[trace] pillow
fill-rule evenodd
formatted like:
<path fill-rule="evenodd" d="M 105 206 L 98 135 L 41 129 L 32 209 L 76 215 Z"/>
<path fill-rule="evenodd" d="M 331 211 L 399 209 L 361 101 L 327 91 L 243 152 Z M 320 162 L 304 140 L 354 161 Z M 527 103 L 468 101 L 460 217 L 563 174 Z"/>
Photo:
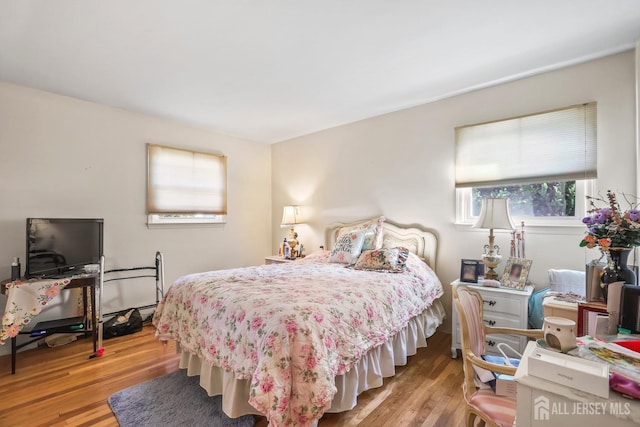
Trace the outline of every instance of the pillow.
<path fill-rule="evenodd" d="M 342 228 L 338 230 L 338 236 L 351 232 L 361 230 L 366 230 L 363 247 L 363 250 L 369 250 L 382 248 L 383 240 L 383 223 L 385 219 L 384 215 L 380 217 L 365 221 Z"/>
<path fill-rule="evenodd" d="M 401 247 L 395 248 L 387 248 L 363 251 L 356 263 L 353 269 L 362 270 L 367 270 L 393 272 L 403 272 L 406 266 L 406 262 L 409 256 L 409 252 L 408 249 Z"/>
<path fill-rule="evenodd" d="M 352 264 L 356 262 L 361 253 L 365 236 L 366 230 L 360 230 L 342 234 L 338 238 L 335 247 L 331 252 L 329 258 L 329 262 L 348 264 Z"/>

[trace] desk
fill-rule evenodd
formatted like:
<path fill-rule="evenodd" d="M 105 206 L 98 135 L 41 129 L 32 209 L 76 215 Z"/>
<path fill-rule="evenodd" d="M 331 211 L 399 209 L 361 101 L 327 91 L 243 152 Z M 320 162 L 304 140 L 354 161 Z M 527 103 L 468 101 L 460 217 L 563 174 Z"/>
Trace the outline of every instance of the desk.
<path fill-rule="evenodd" d="M 517 412 L 516 419 L 518 427 L 550 427 L 554 426 L 571 427 L 581 427 L 598 425 L 610 427 L 637 427 L 640 423 L 640 401 L 627 399 L 617 392 L 611 391 L 609 399 L 605 399 L 594 395 L 536 377 L 528 375 L 528 361 L 527 357 L 535 348 L 537 344 L 532 340 L 528 344 L 514 378 L 517 383 Z"/>
<path fill-rule="evenodd" d="M 81 274 L 59 279 L 48 279 L 32 280 L 21 282 L 4 282 L 0 287 L 8 298 L 0 332 L 0 344 L 4 343 L 7 339 L 11 338 L 12 374 L 15 374 L 16 353 L 18 349 L 50 334 L 61 331 L 45 332 L 36 338 L 17 346 L 17 335 L 22 334 L 30 334 L 29 330 L 23 333 L 22 328 L 31 321 L 33 317 L 40 313 L 43 307 L 64 289 L 83 288 L 83 307 L 85 322 L 84 327 L 73 331 L 87 334 L 91 333 L 93 340 L 93 352 L 97 352 L 98 328 L 98 315 L 99 309 L 96 305 L 96 289 L 101 286 L 100 274 L 96 273 Z M 91 305 L 88 300 L 87 289 L 89 289 Z M 88 311 L 91 306 L 91 316 Z"/>

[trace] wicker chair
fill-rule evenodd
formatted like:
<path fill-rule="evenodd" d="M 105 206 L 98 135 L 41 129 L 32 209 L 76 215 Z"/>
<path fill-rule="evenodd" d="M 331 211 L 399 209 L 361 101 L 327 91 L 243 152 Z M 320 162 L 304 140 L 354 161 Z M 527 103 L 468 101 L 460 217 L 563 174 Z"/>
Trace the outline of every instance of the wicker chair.
<path fill-rule="evenodd" d="M 490 334 L 508 334 L 523 335 L 533 338 L 542 338 L 543 330 L 528 330 L 509 328 L 500 328 L 486 326 L 483 320 L 483 300 L 480 293 L 464 285 L 456 285 L 453 289 L 453 297 L 460 322 L 464 376 L 463 391 L 466 404 L 466 427 L 473 427 L 478 418 L 480 426 L 502 427 L 513 426 L 516 412 L 516 400 L 509 397 L 496 395 L 491 389 L 478 389 L 474 381 L 474 366 L 498 373 L 514 375 L 517 368 L 490 363 L 481 358 L 485 351 L 485 335 Z"/>

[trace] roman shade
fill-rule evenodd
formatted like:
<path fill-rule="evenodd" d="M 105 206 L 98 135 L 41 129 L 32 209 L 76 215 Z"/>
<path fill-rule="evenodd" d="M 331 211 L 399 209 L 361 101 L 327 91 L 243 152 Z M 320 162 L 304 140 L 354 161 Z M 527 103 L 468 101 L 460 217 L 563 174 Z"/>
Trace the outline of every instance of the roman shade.
<path fill-rule="evenodd" d="M 206 214 L 227 215 L 226 157 L 222 155 L 169 147 L 152 144 L 148 144 L 148 171 L 147 214 Z"/>
<path fill-rule="evenodd" d="M 597 108 L 595 101 L 557 110 L 504 120 L 460 127 L 456 128 L 456 163 L 455 168 L 457 188 L 505 185 L 540 182 L 575 180 L 597 178 L 596 132 Z"/>

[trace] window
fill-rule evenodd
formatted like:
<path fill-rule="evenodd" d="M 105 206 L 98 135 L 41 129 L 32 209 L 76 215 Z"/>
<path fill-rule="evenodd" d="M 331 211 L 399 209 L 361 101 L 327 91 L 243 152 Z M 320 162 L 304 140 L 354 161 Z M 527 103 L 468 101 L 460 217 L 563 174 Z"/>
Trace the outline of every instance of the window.
<path fill-rule="evenodd" d="M 197 152 L 184 149 L 148 144 L 148 165 L 147 210 L 150 224 L 163 223 L 214 223 L 226 221 L 227 207 L 226 157 L 218 154 Z"/>
<path fill-rule="evenodd" d="M 481 200 L 485 197 L 509 197 L 512 216 L 520 219 L 527 219 L 527 224 L 543 224 L 568 218 L 572 221 L 586 211 L 585 195 L 591 193 L 597 173 L 596 160 L 596 102 L 542 113 L 494 122 L 461 127 L 456 129 L 456 165 L 457 223 L 471 223 L 479 213 Z"/>

